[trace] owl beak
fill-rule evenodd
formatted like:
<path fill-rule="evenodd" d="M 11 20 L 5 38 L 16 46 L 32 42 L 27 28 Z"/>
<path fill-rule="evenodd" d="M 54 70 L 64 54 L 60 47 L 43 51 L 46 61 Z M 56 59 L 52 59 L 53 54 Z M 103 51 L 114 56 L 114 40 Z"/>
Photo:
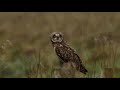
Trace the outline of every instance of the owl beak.
<path fill-rule="evenodd" d="M 57 37 L 57 41 L 59 38 L 60 37 Z"/>
<path fill-rule="evenodd" d="M 56 37 L 55 40 L 59 40 L 59 37 Z"/>

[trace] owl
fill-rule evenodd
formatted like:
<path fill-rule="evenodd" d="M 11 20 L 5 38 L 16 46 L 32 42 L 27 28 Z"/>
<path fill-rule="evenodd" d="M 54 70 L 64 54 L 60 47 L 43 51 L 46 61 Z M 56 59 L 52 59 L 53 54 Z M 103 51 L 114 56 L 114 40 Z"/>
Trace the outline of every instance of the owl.
<path fill-rule="evenodd" d="M 84 65 L 83 66 L 82 62 L 80 58 L 74 49 L 73 49 L 65 42 L 63 33 L 59 32 L 54 32 L 50 35 L 50 39 L 51 41 L 53 46 L 56 53 L 59 58 L 59 61 L 61 66 L 66 63 L 70 62 L 74 63 L 76 70 L 79 70 L 77 71 L 84 73 L 82 74 L 86 74 L 88 72 Z"/>

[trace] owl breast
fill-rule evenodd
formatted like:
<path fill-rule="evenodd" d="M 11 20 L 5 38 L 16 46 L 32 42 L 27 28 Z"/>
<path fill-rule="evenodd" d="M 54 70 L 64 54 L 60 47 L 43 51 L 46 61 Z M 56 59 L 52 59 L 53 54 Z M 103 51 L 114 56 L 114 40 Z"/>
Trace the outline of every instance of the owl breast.
<path fill-rule="evenodd" d="M 74 52 L 68 47 L 61 45 L 57 46 L 55 48 L 56 54 L 65 62 L 69 62 L 67 61 L 73 60 L 73 54 Z"/>

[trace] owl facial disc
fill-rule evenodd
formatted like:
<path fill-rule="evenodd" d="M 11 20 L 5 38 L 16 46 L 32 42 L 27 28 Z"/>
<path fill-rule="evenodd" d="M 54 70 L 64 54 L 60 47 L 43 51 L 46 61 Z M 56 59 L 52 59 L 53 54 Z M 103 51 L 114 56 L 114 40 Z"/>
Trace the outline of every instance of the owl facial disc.
<path fill-rule="evenodd" d="M 63 40 L 63 34 L 60 32 L 53 32 L 51 35 L 51 41 L 54 42 L 62 42 Z"/>

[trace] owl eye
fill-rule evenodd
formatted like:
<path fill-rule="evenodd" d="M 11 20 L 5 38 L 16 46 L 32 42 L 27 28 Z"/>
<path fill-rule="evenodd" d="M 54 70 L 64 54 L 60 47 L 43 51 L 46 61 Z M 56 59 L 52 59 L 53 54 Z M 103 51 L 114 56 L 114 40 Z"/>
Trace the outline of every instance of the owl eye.
<path fill-rule="evenodd" d="M 62 37 L 61 33 L 60 36 L 61 37 Z"/>
<path fill-rule="evenodd" d="M 56 37 L 54 33 L 53 38 L 55 38 Z"/>

